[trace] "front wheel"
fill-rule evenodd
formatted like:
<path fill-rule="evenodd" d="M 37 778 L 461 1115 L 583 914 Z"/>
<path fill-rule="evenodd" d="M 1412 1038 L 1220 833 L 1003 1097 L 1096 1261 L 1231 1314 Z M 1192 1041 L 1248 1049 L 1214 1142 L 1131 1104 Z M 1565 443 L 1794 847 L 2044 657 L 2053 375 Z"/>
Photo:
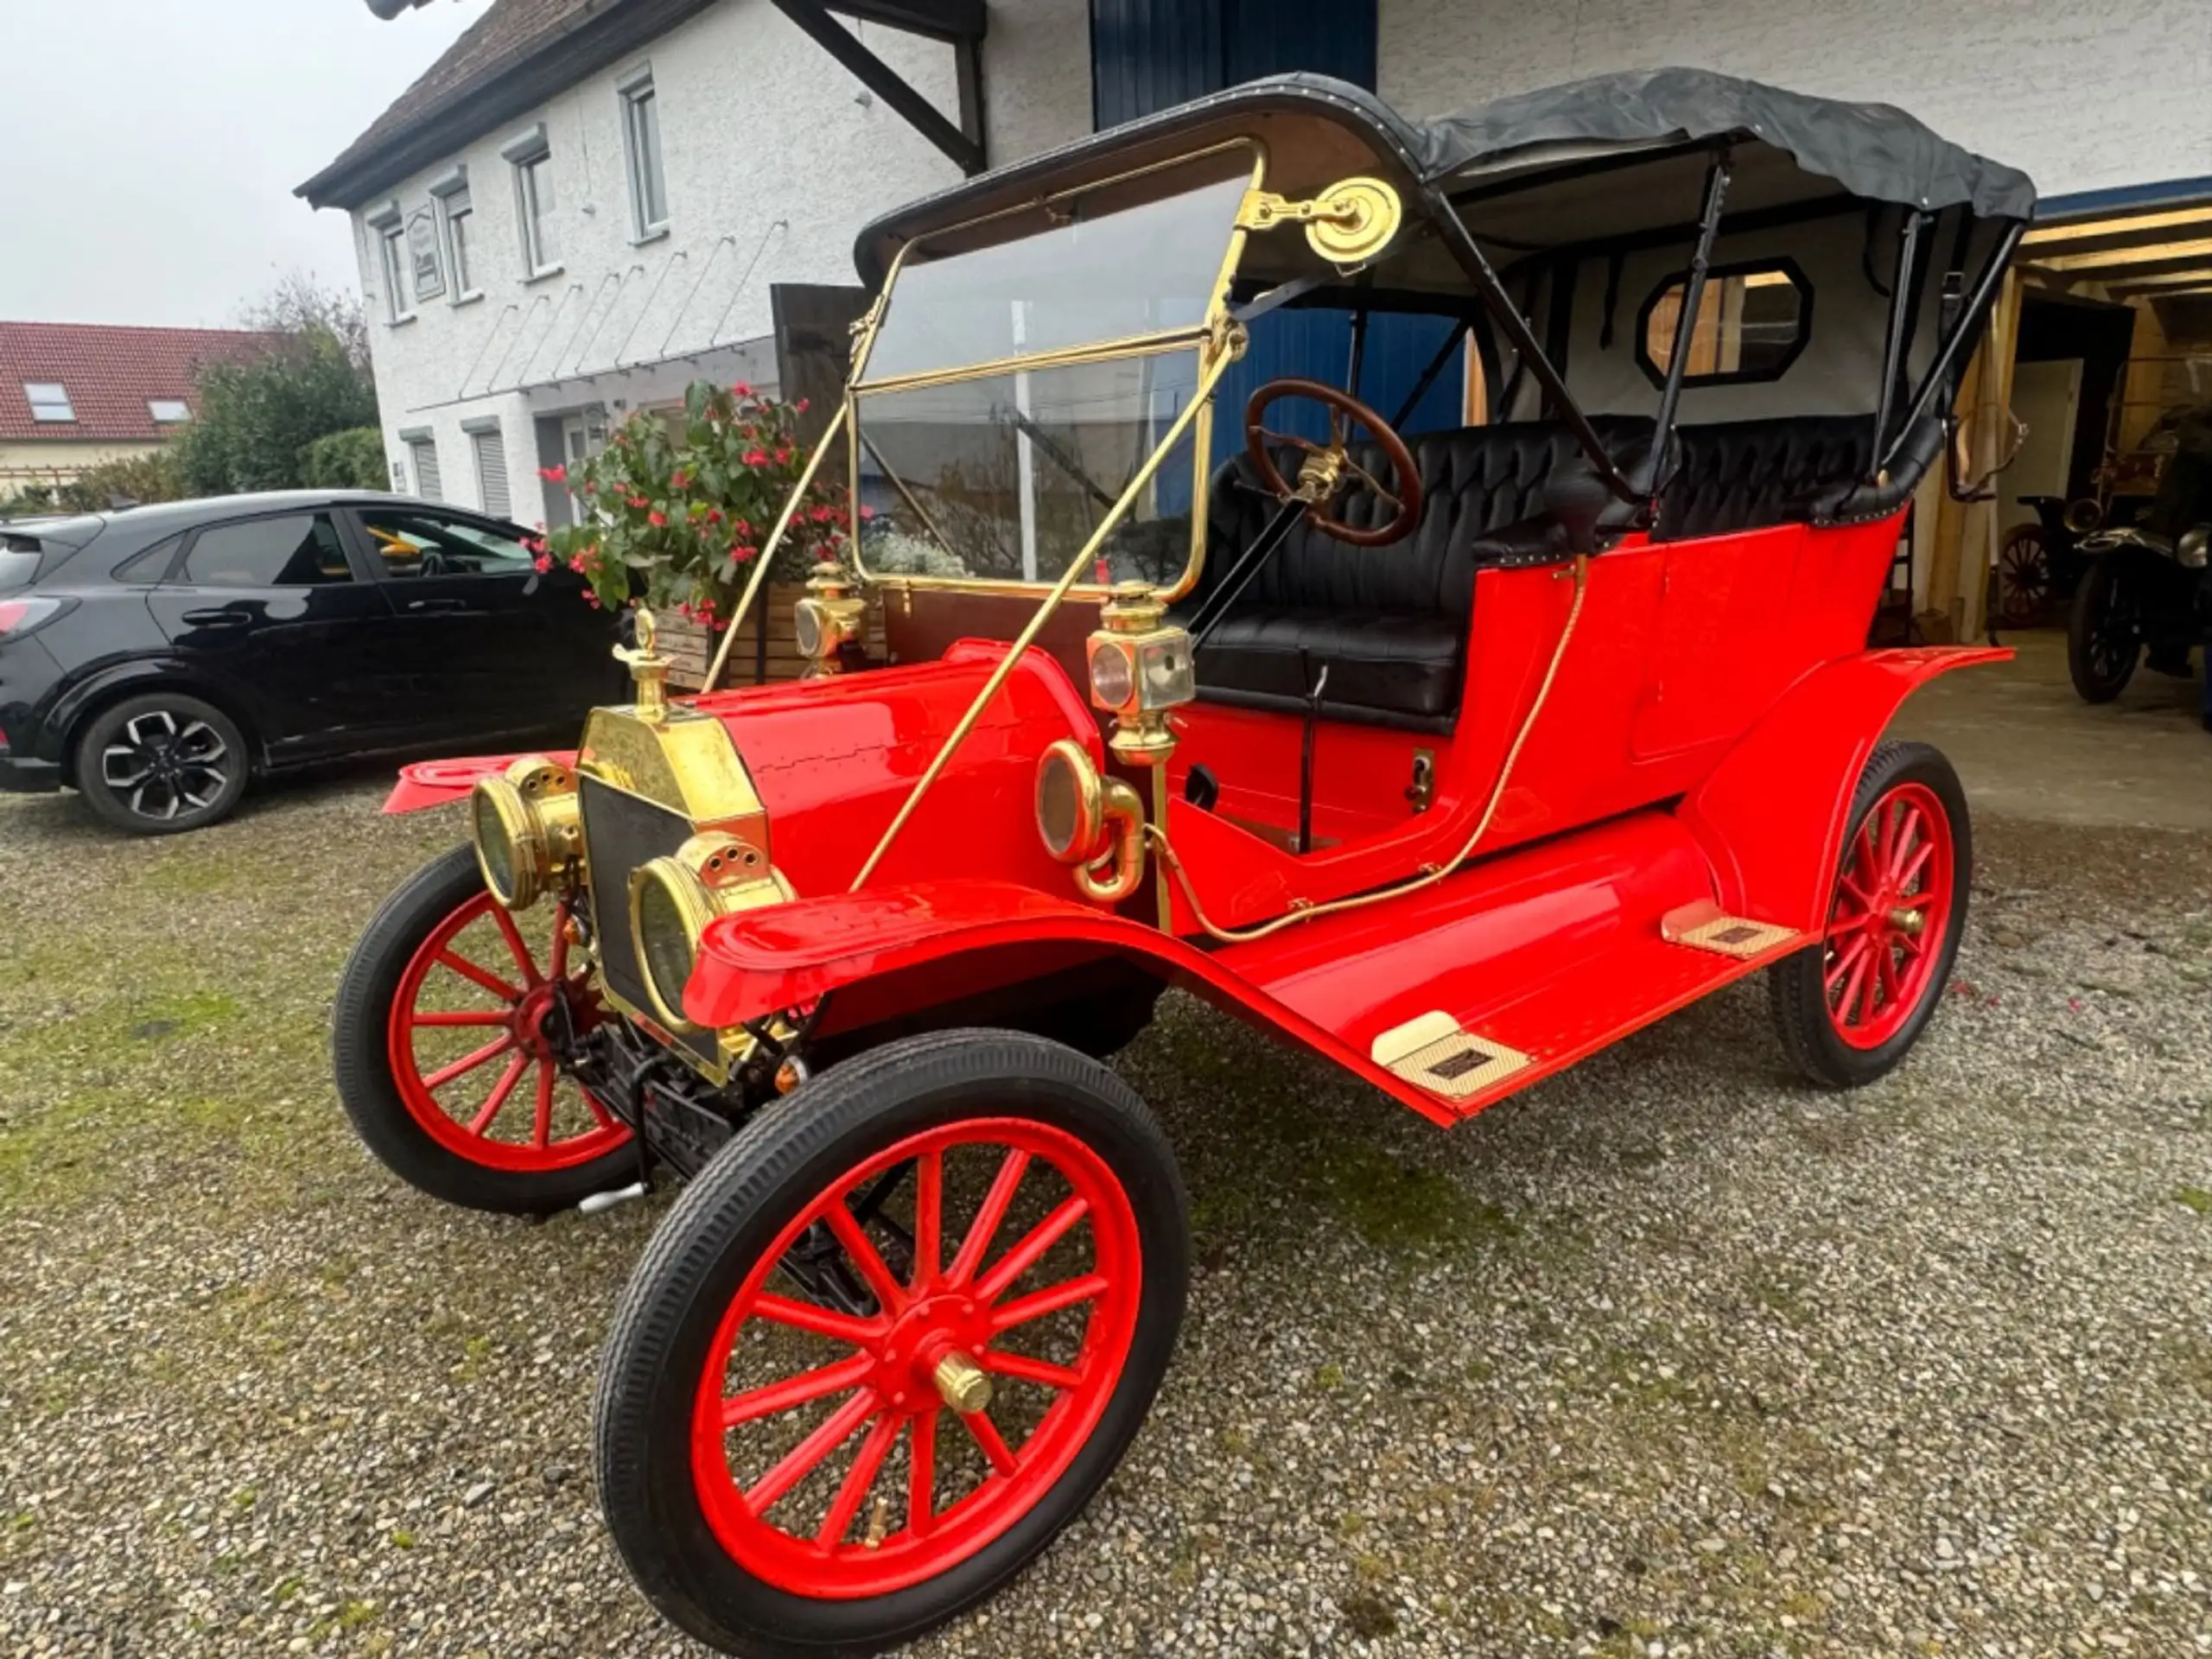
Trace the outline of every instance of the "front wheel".
<path fill-rule="evenodd" d="M 1111 1071 L 1059 1045 L 1016 1032 L 963 1030 L 898 1040 L 826 1071 L 748 1125 L 687 1188 L 657 1233 L 620 1305 L 597 1387 L 594 1437 L 600 1489 L 612 1535 L 646 1597 L 687 1632 L 722 1651 L 756 1656 L 866 1654 L 907 1640 L 987 1597 L 1040 1552 L 1109 1476 L 1141 1422 L 1167 1365 L 1181 1319 L 1188 1268 L 1186 1200 L 1173 1155 L 1147 1109 Z"/>
<path fill-rule="evenodd" d="M 2132 678 L 2141 653 L 2142 631 L 2133 585 L 2126 580 L 2120 561 L 2110 556 L 2093 558 L 2075 594 L 2069 620 L 2069 669 L 2073 683 L 2083 701 L 2094 704 L 2109 702 L 2118 697 Z"/>
<path fill-rule="evenodd" d="M 1855 792 L 1822 941 L 1784 959 L 1770 969 L 1770 1003 L 1779 1037 L 1792 1061 L 1813 1082 L 1834 1089 L 1872 1083 L 1900 1063 L 1923 1031 L 1948 982 L 1965 925 L 1971 863 L 1971 829 L 1963 791 L 1948 760 L 1931 745 L 1887 741 L 1874 750 Z"/>
<path fill-rule="evenodd" d="M 637 1156 L 629 1129 L 563 1068 L 562 1047 L 603 1015 L 587 972 L 572 969 L 566 907 L 549 902 L 518 918 L 486 890 L 472 848 L 461 846 L 441 856 L 401 885 L 372 920 L 342 971 L 333 1016 L 333 1064 L 340 1100 L 361 1139 L 389 1168 L 418 1189 L 452 1204 L 493 1211 L 546 1215 L 635 1179 Z"/>

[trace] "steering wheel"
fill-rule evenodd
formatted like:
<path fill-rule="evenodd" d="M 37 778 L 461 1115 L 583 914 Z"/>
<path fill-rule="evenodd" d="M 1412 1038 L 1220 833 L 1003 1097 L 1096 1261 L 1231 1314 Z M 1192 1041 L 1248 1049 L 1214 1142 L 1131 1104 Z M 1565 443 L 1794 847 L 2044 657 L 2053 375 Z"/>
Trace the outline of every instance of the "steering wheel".
<path fill-rule="evenodd" d="M 1248 453 L 1263 485 L 1281 500 L 1305 499 L 1308 521 L 1325 535 L 1356 547 L 1382 547 L 1411 535 L 1421 517 L 1422 493 L 1419 471 L 1403 439 L 1387 422 L 1357 399 L 1323 382 L 1287 376 L 1267 382 L 1254 391 L 1244 410 Z M 1287 397 L 1306 397 L 1325 404 L 1330 410 L 1330 439 L 1326 444 L 1268 429 L 1263 418 L 1273 404 Z M 1328 515 L 1327 507 L 1348 480 L 1348 474 L 1363 481 L 1377 498 L 1395 508 L 1395 517 L 1377 527 L 1359 530 Z M 1377 440 L 1395 474 L 1395 493 L 1351 458 L 1347 444 L 1351 426 L 1363 426 Z M 1288 445 L 1306 453 L 1295 485 L 1284 480 L 1268 448 L 1271 442 Z"/>

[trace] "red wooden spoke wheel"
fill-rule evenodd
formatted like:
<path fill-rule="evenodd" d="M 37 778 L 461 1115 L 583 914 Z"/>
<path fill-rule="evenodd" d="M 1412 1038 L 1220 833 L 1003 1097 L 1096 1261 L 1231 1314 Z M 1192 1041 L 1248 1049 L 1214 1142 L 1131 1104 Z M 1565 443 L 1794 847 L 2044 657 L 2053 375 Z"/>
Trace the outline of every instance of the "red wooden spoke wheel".
<path fill-rule="evenodd" d="M 637 1158 L 630 1131 L 564 1069 L 565 1049 L 605 1015 L 586 974 L 571 965 L 566 915 L 554 904 L 515 918 L 489 896 L 470 848 L 462 846 L 430 862 L 397 889 L 369 924 L 342 972 L 333 1015 L 333 1068 L 341 1102 L 361 1139 L 389 1168 L 426 1193 L 458 1205 L 508 1213 L 547 1214 L 635 1179 Z"/>
<path fill-rule="evenodd" d="M 704 1514 L 731 1556 L 765 1580 L 802 1596 L 853 1599 L 902 1588 L 945 1573 L 1005 1531 L 1053 1486 L 1095 1427 L 1119 1379 L 1135 1327 L 1142 1269 L 1133 1208 L 1119 1180 L 1094 1150 L 1064 1130 L 1012 1118 L 957 1122 L 906 1139 L 847 1172 L 791 1221 L 747 1280 L 715 1333 L 693 1420 L 694 1471 Z M 818 1223 L 839 1240 L 879 1304 L 870 1318 L 838 1313 L 772 1289 L 778 1262 Z M 803 1372 L 730 1390 L 732 1347 L 750 1321 L 784 1325 L 829 1338 L 844 1357 Z M 911 1162 L 915 1201 L 912 1269 L 895 1276 L 852 1211 L 856 1193 Z M 820 1400 L 836 1402 L 821 1425 L 767 1467 L 741 1471 L 729 1448 L 732 1430 L 758 1420 L 798 1412 Z M 945 1154 L 955 1148 L 986 1150 L 998 1171 L 963 1236 L 944 1234 Z M 1034 1426 L 1010 1442 L 988 1408 L 955 1408 L 984 1393 L 976 1377 L 1017 1380 L 1046 1390 L 1051 1401 Z M 1025 1326 L 1075 1306 L 1089 1310 L 1070 1363 L 1039 1358 L 1018 1346 Z M 1048 1172 L 1061 1178 L 1067 1193 L 1036 1224 L 1010 1239 L 1000 1236 L 1020 1188 Z M 983 1456 L 982 1478 L 966 1491 L 946 1491 L 937 1449 L 944 1433 L 965 1433 Z M 1016 1293 L 1015 1285 L 1049 1250 L 1079 1244 L 1088 1264 L 1044 1287 Z M 785 1504 L 784 1497 L 833 1458 L 843 1470 L 823 1504 Z M 885 1500 L 885 1463 L 903 1440 L 906 1478 Z"/>
<path fill-rule="evenodd" d="M 1859 1049 L 1875 1049 L 1895 1037 L 1926 995 L 1948 931 L 1955 865 L 1948 812 L 1927 784 L 1902 782 L 1878 798 L 1851 840 L 1839 876 L 1827 932 L 1823 987 L 1829 1015 L 1841 1040 Z"/>
<path fill-rule="evenodd" d="M 568 906 L 551 905 L 550 943 L 543 971 L 515 917 L 486 892 L 465 900 L 430 931 L 407 963 L 391 1007 L 389 1042 L 391 1074 L 408 1109 L 434 1141 L 461 1156 L 496 1169 L 530 1173 L 561 1170 L 592 1161 L 629 1138 L 629 1130 L 584 1089 L 563 1075 L 556 1046 L 563 1020 L 585 1029 L 601 1016 L 586 976 L 569 972 Z"/>
<path fill-rule="evenodd" d="M 1110 1071 L 1070 1048 L 1024 1033 L 969 1030 L 896 1040 L 829 1068 L 754 1119 L 689 1184 L 656 1234 L 615 1314 L 595 1401 L 596 1474 L 611 1535 L 639 1586 L 664 1614 L 702 1641 L 734 1654 L 868 1653 L 908 1640 L 989 1595 L 1049 1543 L 1106 1480 L 1141 1426 L 1173 1352 L 1187 1278 L 1187 1205 L 1172 1154 L 1147 1109 Z"/>
<path fill-rule="evenodd" d="M 1851 804 L 1822 939 L 1775 964 L 1770 974 L 1770 1001 L 1778 1033 L 1791 1059 L 1813 1081 L 1833 1088 L 1872 1082 L 1898 1064 L 1916 1041 L 1941 997 L 1964 930 L 1971 863 L 1970 827 L 1963 791 L 1942 753 L 1924 743 L 1886 742 L 1870 758 Z"/>

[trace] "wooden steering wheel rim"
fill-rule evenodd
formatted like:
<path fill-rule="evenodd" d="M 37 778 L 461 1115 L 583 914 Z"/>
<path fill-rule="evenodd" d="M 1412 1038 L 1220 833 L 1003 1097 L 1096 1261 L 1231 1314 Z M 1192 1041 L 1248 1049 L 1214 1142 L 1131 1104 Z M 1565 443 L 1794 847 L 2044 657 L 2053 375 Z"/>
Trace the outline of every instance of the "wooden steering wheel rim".
<path fill-rule="evenodd" d="M 1336 539 L 1357 547 L 1382 547 L 1408 537 L 1420 521 L 1423 489 L 1414 458 L 1401 435 L 1372 410 L 1347 393 L 1325 383 L 1300 377 L 1283 377 L 1266 382 L 1253 391 L 1244 410 L 1247 450 L 1262 483 L 1280 499 L 1288 499 L 1295 487 L 1284 480 L 1268 450 L 1263 416 L 1271 404 L 1287 397 L 1306 397 L 1324 404 L 1373 433 L 1391 466 L 1398 486 L 1399 508 L 1394 518 L 1374 529 L 1356 529 L 1323 513 L 1321 502 L 1309 505 L 1306 517 L 1316 528 Z"/>

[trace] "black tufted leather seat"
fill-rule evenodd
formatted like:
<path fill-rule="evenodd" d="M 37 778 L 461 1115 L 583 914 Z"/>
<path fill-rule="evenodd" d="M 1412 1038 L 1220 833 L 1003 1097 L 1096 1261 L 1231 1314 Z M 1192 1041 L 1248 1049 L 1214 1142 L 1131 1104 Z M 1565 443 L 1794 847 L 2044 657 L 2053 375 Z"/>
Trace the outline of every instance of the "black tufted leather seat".
<path fill-rule="evenodd" d="M 1352 549 L 1300 524 L 1211 636 L 1194 664 L 1203 700 L 1300 711 L 1323 664 L 1330 669 L 1321 712 L 1325 717 L 1424 730 L 1449 731 L 1459 707 L 1476 571 L 1486 565 L 1561 556 L 1541 512 L 1546 483 L 1560 466 L 1586 466 L 1580 447 L 1563 424 L 1515 423 L 1440 433 L 1408 440 L 1426 486 L 1421 523 L 1407 540 L 1382 549 Z M 1917 424 L 1887 483 L 1866 486 L 1872 421 L 1867 416 L 1811 416 L 1678 427 L 1673 474 L 1662 490 L 1655 540 L 1685 540 L 1790 523 L 1843 523 L 1883 516 L 1902 505 L 1941 450 L 1941 422 L 1930 416 Z M 1217 473 L 1209 499 L 1207 568 L 1178 617 L 1185 621 L 1272 517 L 1277 503 L 1257 486 L 1248 459 L 1239 454 Z M 1647 462 L 1654 423 L 1644 417 L 1598 416 L 1592 423 L 1617 461 L 1632 475 Z M 1388 510 L 1362 485 L 1338 499 L 1344 521 L 1363 528 L 1383 521 Z M 1372 445 L 1354 445 L 1354 460 L 1384 479 L 1388 467 Z M 1294 476 L 1298 455 L 1278 461 L 1286 477 Z"/>
<path fill-rule="evenodd" d="M 1846 416 L 1758 420 L 1677 428 L 1677 468 L 1662 494 L 1654 540 L 1677 541 L 1793 523 L 1834 523 L 1884 516 L 1901 505 L 1941 449 L 1941 420 L 1929 416 L 1917 423 L 1886 485 L 1860 484 L 1871 463 L 1872 420 L 1866 416 Z"/>
<path fill-rule="evenodd" d="M 1427 435 L 1408 441 L 1425 483 L 1421 518 L 1411 537 L 1385 548 L 1352 549 L 1301 524 L 1252 582 L 1197 656 L 1196 674 L 1205 699 L 1255 707 L 1300 709 L 1324 663 L 1330 671 L 1321 710 L 1325 717 L 1429 730 L 1449 730 L 1459 704 L 1476 570 L 1484 564 L 1548 553 L 1541 517 L 1545 484 L 1559 466 L 1584 464 L 1580 448 L 1563 424 L 1516 423 Z M 1217 473 L 1209 499 L 1207 564 L 1198 588 L 1180 609 L 1184 620 L 1272 518 L 1277 502 L 1257 486 L 1249 459 L 1238 454 Z M 1637 417 L 1599 417 L 1599 433 L 1624 462 L 1642 458 L 1653 423 Z M 1357 484 L 1337 502 L 1343 521 L 1362 528 L 1384 522 L 1390 511 L 1363 486 Z M 1389 467 L 1372 444 L 1353 446 L 1353 459 L 1386 481 Z M 1286 477 L 1296 475 L 1293 453 L 1278 461 Z"/>

